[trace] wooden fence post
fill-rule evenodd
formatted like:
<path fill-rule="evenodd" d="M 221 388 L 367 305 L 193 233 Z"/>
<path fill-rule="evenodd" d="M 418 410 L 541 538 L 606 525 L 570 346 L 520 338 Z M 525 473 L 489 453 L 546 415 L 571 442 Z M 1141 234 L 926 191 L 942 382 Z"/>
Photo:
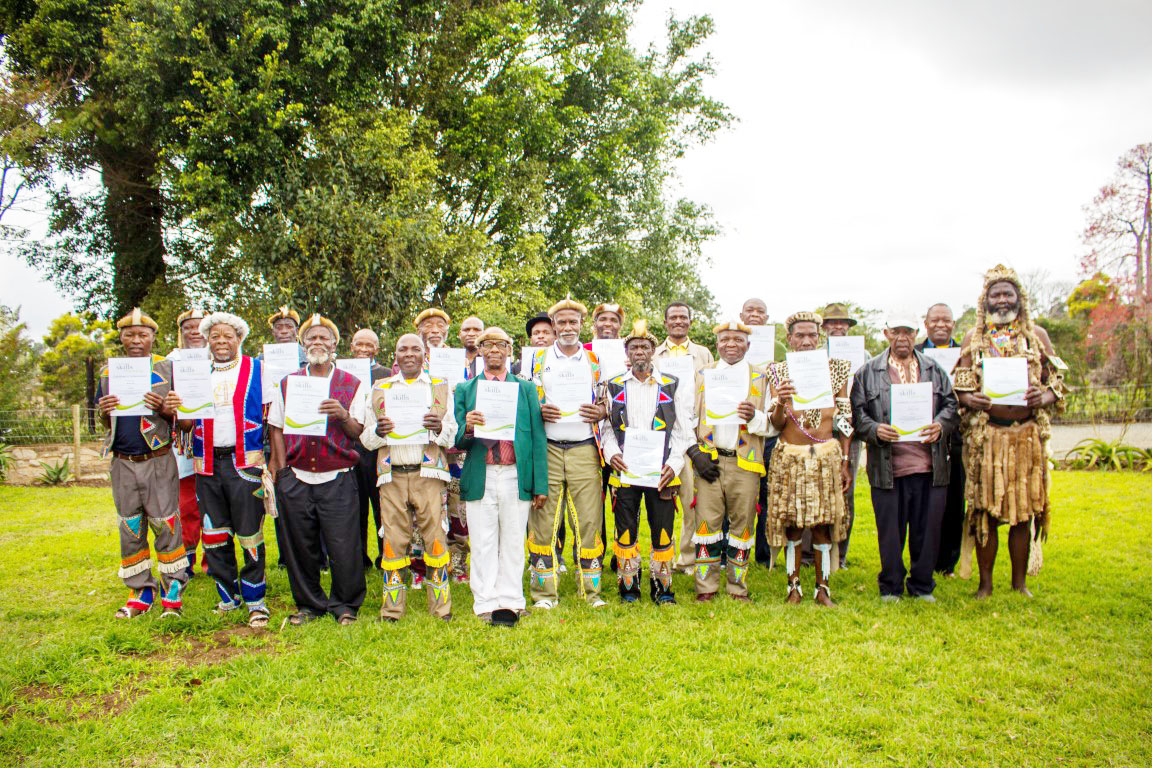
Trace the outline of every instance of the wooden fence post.
<path fill-rule="evenodd" d="M 81 475 L 81 406 L 78 404 L 73 404 L 72 410 L 73 444 L 73 478 L 78 481 Z"/>

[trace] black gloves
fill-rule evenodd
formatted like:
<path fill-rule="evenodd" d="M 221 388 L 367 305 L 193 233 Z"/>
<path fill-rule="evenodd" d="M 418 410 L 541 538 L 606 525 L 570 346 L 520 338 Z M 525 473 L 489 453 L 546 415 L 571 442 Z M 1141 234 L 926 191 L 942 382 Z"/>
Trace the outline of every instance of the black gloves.
<path fill-rule="evenodd" d="M 710 483 L 715 481 L 719 477 L 720 473 L 718 461 L 714 460 L 700 449 L 698 445 L 694 445 L 688 448 L 687 453 L 693 464 L 696 476 L 700 477 Z"/>

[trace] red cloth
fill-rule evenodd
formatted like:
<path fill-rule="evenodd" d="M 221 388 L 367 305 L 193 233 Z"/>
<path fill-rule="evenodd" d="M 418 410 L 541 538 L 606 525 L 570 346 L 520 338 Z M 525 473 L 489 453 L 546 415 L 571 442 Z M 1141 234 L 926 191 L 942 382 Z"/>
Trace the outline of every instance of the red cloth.
<path fill-rule="evenodd" d="M 360 441 L 354 441 L 346 435 L 337 420 L 329 417 L 326 435 L 322 437 L 294 435 L 284 435 L 287 450 L 286 464 L 290 467 L 312 472 L 324 472 L 350 468 L 359 464 L 359 455 L 356 448 Z M 329 386 L 329 398 L 337 401 L 345 410 L 349 410 L 360 383 L 357 378 L 338 368 L 333 371 Z M 286 378 L 281 383 L 281 396 L 286 398 Z M 290 376 L 308 375 L 306 368 Z"/>
<path fill-rule="evenodd" d="M 195 474 L 179 480 L 178 508 L 182 531 L 182 538 L 185 549 L 194 557 L 196 550 L 201 538 L 201 515 L 195 493 Z"/>

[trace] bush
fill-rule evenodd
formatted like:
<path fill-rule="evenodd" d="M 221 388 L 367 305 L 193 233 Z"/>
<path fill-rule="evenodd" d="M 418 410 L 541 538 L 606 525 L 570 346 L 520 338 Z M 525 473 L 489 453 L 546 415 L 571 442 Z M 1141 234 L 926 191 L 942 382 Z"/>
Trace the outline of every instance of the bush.
<path fill-rule="evenodd" d="M 1065 460 L 1066 467 L 1070 469 L 1097 470 L 1115 470 L 1152 471 L 1152 451 L 1117 442 L 1108 442 L 1100 439 L 1090 438 L 1081 441 L 1069 452 Z"/>

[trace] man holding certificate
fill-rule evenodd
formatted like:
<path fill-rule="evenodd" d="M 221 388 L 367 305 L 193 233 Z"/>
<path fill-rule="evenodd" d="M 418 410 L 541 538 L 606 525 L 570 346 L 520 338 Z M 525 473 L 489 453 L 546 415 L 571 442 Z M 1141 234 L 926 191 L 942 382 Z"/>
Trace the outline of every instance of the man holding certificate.
<path fill-rule="evenodd" d="M 638 538 L 640 504 L 645 506 L 651 535 L 650 596 L 657 604 L 675 603 L 672 585 L 672 560 L 674 555 L 675 491 L 685 452 L 693 441 L 690 413 L 695 381 L 681 382 L 673 376 L 654 371 L 652 359 L 657 343 L 644 320 L 637 320 L 625 341 L 631 370 L 607 381 L 603 389 L 608 415 L 601 424 L 604 458 L 614 471 L 608 483 L 617 488 L 613 500 L 615 527 L 614 553 L 618 561 L 618 580 L 621 600 L 631 603 L 639 601 L 641 560 Z"/>
<path fill-rule="evenodd" d="M 447 381 L 433 377 L 423 369 L 424 345 L 418 334 L 404 334 L 397 342 L 395 357 L 400 372 L 373 385 L 361 443 L 377 454 L 377 474 L 382 513 L 383 558 L 381 564 L 385 577 L 381 617 L 393 622 L 405 615 L 406 587 L 402 571 L 411 564 L 408 555 L 414 520 L 424 542 L 425 586 L 430 614 L 445 620 L 452 619 L 448 572 L 450 556 L 445 528 L 445 514 L 442 500 L 450 477 L 446 448 L 455 442 L 456 422 L 450 409 L 451 391 Z"/>
<path fill-rule="evenodd" d="M 458 386 L 454 393 L 454 413 L 457 424 L 456 446 L 467 452 L 460 481 L 461 498 L 468 504 L 469 536 L 472 561 L 470 584 L 473 595 L 473 610 L 482 620 L 510 624 L 526 608 L 522 583 L 525 560 L 524 536 L 530 509 L 542 510 L 548 493 L 548 466 L 546 440 L 536 388 L 531 382 L 510 375 L 505 364 L 512 353 L 512 340 L 502 328 L 490 327 L 478 337 L 478 347 L 485 364 L 482 373 Z"/>
<path fill-rule="evenodd" d="M 822 318 L 814 312 L 797 312 L 786 320 L 789 351 L 784 362 L 774 363 L 769 370 L 773 400 L 770 417 L 773 426 L 781 432 L 773 455 L 769 480 L 768 542 L 774 547 L 786 547 L 787 603 L 799 603 L 803 599 L 798 574 L 799 546 L 805 531 L 810 529 L 815 556 L 816 586 L 813 599 L 822 606 L 833 606 L 828 580 L 840 557 L 832 552 L 833 546 L 847 536 L 848 517 L 844 489 L 850 485 L 848 447 L 853 432 L 851 406 L 847 393 L 852 364 L 847 360 L 829 359 L 820 337 Z"/>
<path fill-rule="evenodd" d="M 750 298 L 744 302 L 739 319 L 752 330 L 748 354 L 750 363 L 765 367 L 776 359 L 775 324 L 768 324 L 768 315 L 765 302 L 758 298 Z M 766 472 L 760 479 L 757 504 L 756 539 L 754 552 L 755 560 L 758 564 L 768 567 L 772 566 L 778 551 L 770 547 L 767 541 L 767 476 L 771 455 L 778 438 L 774 436 L 765 439 L 764 456 Z"/>
<path fill-rule="evenodd" d="M 272 343 L 264 345 L 262 353 L 255 358 L 261 363 L 261 374 L 270 399 L 282 378 L 306 365 L 305 351 L 298 341 L 300 317 L 295 310 L 283 304 L 266 319 L 271 333 Z M 276 500 L 278 515 L 273 519 L 278 553 L 278 565 L 282 568 L 286 567 L 285 554 L 290 546 L 284 528 L 285 518 L 282 500 L 277 496 Z M 271 444 L 271 430 L 266 426 L 264 432 L 265 443 L 264 448 L 266 464 L 270 460 Z"/>
<path fill-rule="evenodd" d="M 197 493 L 201 503 L 205 557 L 220 598 L 217 608 L 222 613 L 247 607 L 249 627 L 266 627 L 270 616 L 266 605 L 265 550 L 263 531 L 266 487 L 264 481 L 263 429 L 266 398 L 260 361 L 239 353 L 250 328 L 244 320 L 227 312 L 215 312 L 201 320 L 201 334 L 207 338 L 211 355 L 202 384 L 193 367 L 200 361 L 175 362 L 173 399 L 178 398 L 179 429 L 190 432 Z M 241 547 L 243 566 L 238 569 L 233 540 Z"/>
<path fill-rule="evenodd" d="M 271 469 L 283 504 L 288 545 L 285 560 L 297 612 L 288 619 L 291 624 L 299 625 L 331 613 L 341 625 L 354 623 L 365 594 L 364 566 L 360 547 L 356 484 L 352 470 L 358 463 L 356 444 L 363 428 L 366 388 L 356 377 L 336 367 L 335 363 L 339 332 L 333 322 L 316 313 L 302 325 L 299 339 L 306 351 L 308 366 L 284 378 L 274 392 L 267 420 L 272 433 Z M 320 584 L 322 542 L 327 551 L 332 576 L 330 596 Z"/>
<path fill-rule="evenodd" d="M 190 452 L 190 446 L 181 444 L 178 440 L 175 452 L 179 478 L 179 508 L 183 541 L 188 557 L 189 578 L 195 576 L 196 550 L 200 543 L 201 533 L 200 512 L 195 491 L 196 477 Z M 170 351 L 166 359 L 176 361 L 194 358 L 209 361 L 210 357 L 206 341 L 200 332 L 199 325 L 205 314 L 203 310 L 194 308 L 182 312 L 177 318 L 178 338 L 179 346 Z"/>
<path fill-rule="evenodd" d="M 961 406 L 966 482 L 967 521 L 959 571 L 963 576 L 970 572 L 970 555 L 973 543 L 977 554 L 980 582 L 976 598 L 991 595 L 993 568 L 998 546 L 997 526 L 1007 523 L 1013 589 L 1030 597 L 1025 577 L 1038 571 L 1042 562 L 1041 544 L 1047 533 L 1049 518 L 1047 446 L 1052 414 L 1063 410 L 1063 377 L 1052 359 L 1055 355 L 1046 330 L 1032 323 L 1021 282 L 1015 271 L 1000 264 L 986 273 L 983 293 L 978 301 L 976 326 L 966 335 L 954 375 L 954 386 Z"/>
<path fill-rule="evenodd" d="M 151 609 L 158 591 L 166 616 L 179 615 L 182 607 L 182 591 L 187 579 L 187 560 L 178 512 L 178 472 L 171 450 L 172 422 L 178 402 L 171 397 L 172 363 L 150 353 L 159 326 L 137 308 L 116 323 L 125 357 L 111 358 L 101 372 L 98 405 L 103 423 L 109 428 L 104 444 L 104 454 L 112 453 L 110 474 L 113 497 L 118 514 L 121 563 L 118 574 L 131 591 L 127 603 L 116 611 L 116 617 L 131 619 Z M 151 554 L 147 540 L 149 530 L 153 530 L 159 580 L 153 576 Z"/>
<path fill-rule="evenodd" d="M 822 315 L 822 328 L 828 339 L 829 357 L 848 360 L 852 365 L 851 374 L 856 372 L 868 359 L 862 336 L 848 336 L 849 329 L 857 325 L 858 321 L 850 315 L 846 306 L 839 303 L 828 304 Z M 850 441 L 847 449 L 849 476 L 845 497 L 848 515 L 846 536 L 838 545 L 838 557 L 835 567 L 846 567 L 848 550 L 855 514 L 854 500 L 855 482 L 858 474 L 861 452 L 861 442 L 857 437 Z M 805 536 L 803 545 L 802 562 L 807 565 L 812 562 L 813 554 L 810 536 Z M 852 380 L 850 374 L 849 393 L 852 387 Z"/>
<path fill-rule="evenodd" d="M 377 453 L 358 446 L 359 461 L 356 471 L 359 519 L 363 544 L 363 558 L 366 569 L 373 565 L 379 569 L 383 554 L 383 541 L 378 534 L 381 527 L 381 514 L 376 471 Z M 338 360 L 337 365 L 357 376 L 366 388 L 370 388 L 378 381 L 390 375 L 388 369 L 376 362 L 380 343 L 378 335 L 369 328 L 361 328 L 354 333 L 350 342 L 351 358 Z M 372 539 L 377 539 L 377 555 L 374 561 L 368 557 L 368 542 Z M 375 522 L 374 528 L 369 525 L 370 510 Z"/>
<path fill-rule="evenodd" d="M 760 477 L 765 473 L 763 453 L 764 438 L 773 432 L 766 414 L 768 388 L 765 369 L 751 365 L 745 360 L 750 334 L 750 328 L 736 319 L 714 326 L 720 360 L 704 367 L 697 376 L 695 402 L 697 443 L 687 448 L 698 482 L 696 488 L 696 528 L 691 537 L 695 551 L 695 585 L 697 602 L 708 602 L 715 598 L 721 584 L 721 553 L 725 549 L 724 520 L 728 519 L 729 529 L 726 545 L 726 592 L 733 600 L 750 601 L 746 580 L 755 534 L 755 509 Z"/>
<path fill-rule="evenodd" d="M 870 360 L 856 374 L 851 394 L 856 437 L 869 444 L 867 467 L 878 537 L 881 566 L 878 582 L 882 601 L 898 601 L 904 593 L 928 602 L 935 602 L 933 575 L 951 473 L 949 442 L 958 425 L 957 402 L 947 375 L 937 363 L 914 348 L 918 324 L 917 319 L 890 318 L 884 333 L 890 348 Z M 902 557 L 907 536 L 910 568 L 905 570 Z"/>
<path fill-rule="evenodd" d="M 554 564 L 555 534 L 563 515 L 577 540 L 579 549 L 577 561 L 579 594 L 593 607 L 605 605 L 600 596 L 604 541 L 604 507 L 598 425 L 605 412 L 597 401 L 596 392 L 601 378 L 597 356 L 580 344 L 580 332 L 587 310 L 584 304 L 566 298 L 548 309 L 557 335 L 556 343 L 539 356 L 533 372 L 547 437 L 548 498 L 543 508 L 530 513 L 528 527 L 528 548 L 531 559 L 530 591 L 535 608 L 550 609 L 558 602 L 558 575 Z"/>

